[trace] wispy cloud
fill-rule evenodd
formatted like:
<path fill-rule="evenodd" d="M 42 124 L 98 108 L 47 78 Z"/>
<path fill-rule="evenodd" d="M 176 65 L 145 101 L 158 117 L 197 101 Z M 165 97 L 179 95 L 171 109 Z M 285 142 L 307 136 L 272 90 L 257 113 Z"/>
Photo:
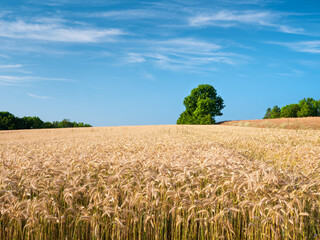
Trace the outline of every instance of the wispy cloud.
<path fill-rule="evenodd" d="M 14 86 L 21 85 L 25 83 L 39 81 L 65 81 L 69 82 L 72 80 L 60 78 L 51 78 L 35 76 L 16 76 L 0 75 L 0 86 Z"/>
<path fill-rule="evenodd" d="M 194 17 L 190 19 L 190 25 L 195 26 L 218 24 L 220 22 L 231 22 L 230 24 L 242 23 L 251 24 L 257 24 L 266 25 L 269 21 L 272 15 L 268 12 L 248 11 L 241 12 L 229 11 L 221 11 L 216 13 L 211 14 L 199 15 Z"/>
<path fill-rule="evenodd" d="M 127 64 L 134 63 L 141 63 L 146 61 L 146 59 L 144 58 L 142 54 L 137 53 L 133 53 L 129 52 L 131 53 L 127 53 L 127 55 L 124 59 L 125 63 L 129 63 Z"/>
<path fill-rule="evenodd" d="M 316 69 L 320 69 L 320 61 L 304 60 L 299 61 L 300 64 L 307 67 Z"/>
<path fill-rule="evenodd" d="M 231 65 L 235 65 L 244 62 L 245 57 L 241 55 L 222 51 L 223 47 L 220 45 L 191 38 L 182 38 L 178 39 L 171 39 L 163 41 L 146 41 L 142 52 L 140 48 L 135 52 L 128 52 L 123 61 L 126 63 L 142 63 L 146 62 L 151 63 L 161 68 L 173 70 L 193 70 L 198 69 L 206 65 L 214 63 L 222 63 Z M 208 69 L 215 69 L 211 65 Z"/>
<path fill-rule="evenodd" d="M 208 26 L 225 27 L 235 27 L 243 25 L 255 25 L 274 28 L 278 31 L 285 33 L 296 34 L 306 34 L 304 28 L 298 28 L 279 23 L 279 19 L 283 16 L 280 12 L 276 13 L 268 11 L 235 11 L 224 10 L 212 13 L 200 14 L 193 17 L 189 19 L 189 25 L 196 27 Z M 291 14 L 285 13 L 286 16 Z"/>
<path fill-rule="evenodd" d="M 8 59 L 9 57 L 9 56 L 4 54 L 0 54 L 1 59 L 2 58 L 4 58 Z"/>
<path fill-rule="evenodd" d="M 220 0 L 220 2 L 231 4 L 244 5 L 259 5 L 264 6 L 273 3 L 280 3 L 284 1 L 278 0 Z"/>
<path fill-rule="evenodd" d="M 10 68 L 8 69 L 13 68 L 20 68 L 23 66 L 20 64 L 17 64 L 13 65 L 0 65 L 0 69 L 7 69 Z"/>
<path fill-rule="evenodd" d="M 152 81 L 155 81 L 156 79 L 156 77 L 150 73 L 146 71 L 143 71 L 142 73 L 142 77 L 145 79 Z"/>
<path fill-rule="evenodd" d="M 214 43 L 210 43 L 203 41 L 191 38 L 180 38 L 178 39 L 171 39 L 163 41 L 154 41 L 153 45 L 154 44 L 156 48 L 163 51 L 188 54 L 204 54 L 221 49 L 222 47 L 219 45 Z"/>
<path fill-rule="evenodd" d="M 304 73 L 303 71 L 295 69 L 291 69 L 290 72 L 286 73 L 278 73 L 278 75 L 288 77 L 299 77 L 303 75 Z"/>
<path fill-rule="evenodd" d="M 303 28 L 296 28 L 284 25 L 280 25 L 274 24 L 275 25 L 271 25 L 269 26 L 273 26 L 278 28 L 280 32 L 292 34 L 304 34 L 308 35 Z"/>
<path fill-rule="evenodd" d="M 0 20 L 0 37 L 3 37 L 19 39 L 29 39 L 59 42 L 89 43 L 98 42 L 109 41 L 113 41 L 115 37 L 120 36 L 126 34 L 120 29 L 115 28 L 105 29 L 100 29 L 91 27 L 77 26 L 68 26 L 59 22 L 55 23 L 48 21 L 43 23 L 33 22 L 28 22 L 21 20 L 12 21 L 8 21 Z"/>
<path fill-rule="evenodd" d="M 5 39 L 0 37 L 1 41 L 0 47 L 0 51 L 8 54 L 3 56 L 3 58 L 10 59 L 14 59 L 16 55 L 25 54 L 29 54 L 33 56 L 49 56 L 58 57 L 73 56 L 77 56 L 87 54 L 87 51 L 75 51 L 71 48 L 66 48 L 65 46 L 61 47 L 61 45 L 51 44 L 47 44 L 47 42 L 30 41 L 26 41 L 19 39 Z M 18 58 L 16 61 L 20 61 Z"/>
<path fill-rule="evenodd" d="M 27 95 L 33 98 L 40 99 L 48 99 L 51 97 L 46 96 L 42 96 L 33 94 L 31 93 L 27 93 Z"/>
<path fill-rule="evenodd" d="M 267 43 L 280 45 L 283 46 L 287 47 L 293 51 L 297 52 L 312 53 L 319 54 L 320 52 L 320 41 L 303 41 L 299 42 L 267 42 Z"/>
<path fill-rule="evenodd" d="M 111 11 L 101 12 L 92 13 L 85 15 L 88 17 L 108 18 L 116 20 L 120 20 L 137 19 L 148 19 L 159 18 L 159 11 L 154 10 L 150 9 L 128 9 L 126 10 Z"/>
<path fill-rule="evenodd" d="M 37 4 L 35 5 L 39 5 L 56 6 L 65 5 L 67 4 L 80 6 L 83 5 L 89 5 L 89 4 L 97 6 L 101 6 L 110 5 L 115 3 L 119 1 L 117 0 L 107 0 L 109 1 L 101 0 L 77 0 L 79 1 L 71 0 L 43 0 L 39 2 L 40 1 L 34 0 L 29 0 L 26 2 Z"/>

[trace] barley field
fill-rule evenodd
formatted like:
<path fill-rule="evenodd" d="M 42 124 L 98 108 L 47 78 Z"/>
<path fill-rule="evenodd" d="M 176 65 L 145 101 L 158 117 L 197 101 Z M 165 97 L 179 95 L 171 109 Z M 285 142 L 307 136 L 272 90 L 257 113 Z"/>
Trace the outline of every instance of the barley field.
<path fill-rule="evenodd" d="M 301 118 L 287 118 L 269 119 L 251 120 L 229 121 L 221 123 L 221 125 L 238 126 L 247 127 L 272 128 L 292 129 L 311 130 L 320 130 L 320 117 L 305 117 Z"/>
<path fill-rule="evenodd" d="M 181 126 L 112 127 L 104 128 L 0 131 L 0 239 L 35 239 L 172 239 L 320 239 L 320 130 L 294 130 L 225 126 Z"/>

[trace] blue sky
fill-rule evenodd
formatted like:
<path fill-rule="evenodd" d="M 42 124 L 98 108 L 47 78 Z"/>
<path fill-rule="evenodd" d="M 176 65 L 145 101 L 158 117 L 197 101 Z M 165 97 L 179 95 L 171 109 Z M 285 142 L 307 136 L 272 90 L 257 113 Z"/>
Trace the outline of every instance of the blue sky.
<path fill-rule="evenodd" d="M 1 0 L 0 5 L 0 110 L 10 112 L 18 116 L 37 116 L 46 121 L 61 120 L 66 117 L 73 121 L 82 121 L 97 126 L 174 124 L 184 108 L 182 101 L 198 84 L 212 84 L 224 100 L 226 107 L 223 111 L 223 115 L 215 120 L 259 119 L 263 117 L 266 108 L 275 105 L 281 106 L 295 102 L 306 97 L 320 98 L 320 0 L 217 0 L 205 1 L 173 0 L 169 1 L 67 0 Z"/>

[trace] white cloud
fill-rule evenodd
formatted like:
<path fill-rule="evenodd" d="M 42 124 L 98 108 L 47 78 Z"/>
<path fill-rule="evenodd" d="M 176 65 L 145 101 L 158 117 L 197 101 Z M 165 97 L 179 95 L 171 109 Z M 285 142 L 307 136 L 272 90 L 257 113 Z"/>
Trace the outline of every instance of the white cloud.
<path fill-rule="evenodd" d="M 227 52 L 222 52 L 223 47 L 217 44 L 203 41 L 191 38 L 181 38 L 179 39 L 171 39 L 163 41 L 148 41 L 144 42 L 144 47 L 143 51 L 139 50 L 133 53 L 133 52 L 128 53 L 124 59 L 125 63 L 138 63 L 149 62 L 163 69 L 178 70 L 193 70 L 205 67 L 212 69 L 216 69 L 211 64 L 220 63 L 231 65 L 236 65 L 244 62 L 245 57 L 241 55 Z"/>
<path fill-rule="evenodd" d="M 20 64 L 16 64 L 14 65 L 0 65 L 0 69 L 17 68 L 21 68 L 23 66 Z"/>
<path fill-rule="evenodd" d="M 102 29 L 90 28 L 81 26 L 73 27 L 67 26 L 60 23 L 53 23 L 49 21 L 43 23 L 27 22 L 20 20 L 15 21 L 11 22 L 2 20 L 0 23 L 0 36 L 3 37 L 19 39 L 29 39 L 49 41 L 61 42 L 87 43 L 109 41 L 113 41 L 115 37 L 126 34 L 122 30 L 118 29 Z"/>
<path fill-rule="evenodd" d="M 158 12 L 151 9 L 130 9 L 126 10 L 116 11 L 98 12 L 86 15 L 89 17 L 109 18 L 117 20 L 139 19 L 156 18 L 160 17 Z"/>
<path fill-rule="evenodd" d="M 20 55 L 21 53 L 26 54 L 24 53 L 30 54 L 33 56 L 45 55 L 48 56 L 48 55 L 56 57 L 67 56 L 67 55 L 72 56 L 79 56 L 87 53 L 87 51 L 74 51 L 73 49 L 69 48 L 64 48 L 58 47 L 58 48 L 54 45 L 50 45 L 46 43 L 42 43 L 34 41 L 28 41 L 22 42 L 21 40 L 15 39 L 8 39 L 0 38 L 1 40 L 0 48 L 0 52 L 4 52 L 9 55 L 2 56 L 5 58 L 10 59 L 14 58 L 15 55 Z"/>
<path fill-rule="evenodd" d="M 155 81 L 156 80 L 155 75 L 154 77 L 151 73 L 144 71 L 143 70 L 142 77 L 144 78 L 151 81 Z"/>
<path fill-rule="evenodd" d="M 174 39 L 163 41 L 154 42 L 154 45 L 158 46 L 158 49 L 161 49 L 165 51 L 185 53 L 193 54 L 208 53 L 221 49 L 221 46 L 214 43 L 210 43 L 190 38 L 182 38 L 180 39 Z"/>
<path fill-rule="evenodd" d="M 5 59 L 9 58 L 9 56 L 2 54 L 0 54 L 1 59 L 2 58 L 7 58 Z"/>
<path fill-rule="evenodd" d="M 0 18 L 4 17 L 12 12 L 10 11 L 5 11 L 1 10 L 0 13 Z"/>
<path fill-rule="evenodd" d="M 128 53 L 126 57 L 125 58 L 125 63 L 141 63 L 146 61 L 146 60 L 141 54 L 137 53 Z"/>
<path fill-rule="evenodd" d="M 220 0 L 221 2 L 230 4 L 247 5 L 260 5 L 262 6 L 267 5 L 271 3 L 278 3 L 283 2 L 280 0 Z"/>
<path fill-rule="evenodd" d="M 320 41 L 303 41 L 299 42 L 267 42 L 267 43 L 280 45 L 283 46 L 287 47 L 293 51 L 297 52 L 312 53 L 319 54 L 320 52 Z"/>
<path fill-rule="evenodd" d="M 30 93 L 27 93 L 28 96 L 39 99 L 48 99 L 51 97 L 45 96 L 41 96 Z"/>
<path fill-rule="evenodd" d="M 280 25 L 278 26 L 280 31 L 285 33 L 294 34 L 304 34 L 305 32 L 306 31 L 302 28 L 295 28 L 283 25 Z"/>
<path fill-rule="evenodd" d="M 291 69 L 289 73 L 280 73 L 277 75 L 288 77 L 299 77 L 303 75 L 304 73 L 303 71 L 294 69 Z"/>
<path fill-rule="evenodd" d="M 298 62 L 300 63 L 300 64 L 304 66 L 306 66 L 310 68 L 320 69 L 320 61 L 304 60 L 302 60 Z"/>
<path fill-rule="evenodd" d="M 87 5 L 91 4 L 91 6 L 98 5 L 98 6 L 103 5 L 109 5 L 118 1 L 116 0 L 107 0 L 109 1 L 101 0 L 40 0 L 42 1 L 34 0 L 29 0 L 26 2 L 32 3 L 38 5 L 43 4 L 41 5 L 54 6 L 66 5 L 67 4 L 79 6 L 83 5 Z"/>
<path fill-rule="evenodd" d="M 195 27 L 200 26 L 200 27 L 204 26 L 229 27 L 234 27 L 244 25 L 255 25 L 273 28 L 280 32 L 292 34 L 307 34 L 303 28 L 298 28 L 285 25 L 278 23 L 281 17 L 290 15 L 289 13 L 285 13 L 265 11 L 236 11 L 222 10 L 222 11 L 197 15 L 189 19 L 189 25 Z"/>
<path fill-rule="evenodd" d="M 221 11 L 213 14 L 199 15 L 190 19 L 190 25 L 193 26 L 197 26 L 210 25 L 219 22 L 232 22 L 236 23 L 257 24 L 266 25 L 268 21 L 271 17 L 271 14 L 268 12 L 249 11 L 239 12 L 225 11 Z"/>
<path fill-rule="evenodd" d="M 41 81 L 69 81 L 71 80 L 60 78 L 50 78 L 35 76 L 14 76 L 4 75 L 0 75 L 0 86 L 15 86 L 20 85 L 24 83 L 30 82 Z"/>

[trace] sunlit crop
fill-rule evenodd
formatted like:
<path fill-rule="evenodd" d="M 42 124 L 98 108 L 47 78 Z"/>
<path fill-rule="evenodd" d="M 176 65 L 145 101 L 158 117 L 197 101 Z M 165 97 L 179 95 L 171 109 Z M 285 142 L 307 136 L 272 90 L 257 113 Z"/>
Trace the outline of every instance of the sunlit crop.
<path fill-rule="evenodd" d="M 253 127 L 266 128 L 276 128 L 287 129 L 316 130 L 320 130 L 320 117 L 305 117 L 303 118 L 280 118 L 274 119 L 252 120 L 230 121 L 229 121 L 222 123 L 222 125 L 237 126 Z"/>
<path fill-rule="evenodd" d="M 320 229 L 320 131 L 247 128 L 228 126 L 146 126 L 144 127 L 126 127 L 40 130 L 0 132 L 0 239 L 181 239 L 317 239 Z"/>

